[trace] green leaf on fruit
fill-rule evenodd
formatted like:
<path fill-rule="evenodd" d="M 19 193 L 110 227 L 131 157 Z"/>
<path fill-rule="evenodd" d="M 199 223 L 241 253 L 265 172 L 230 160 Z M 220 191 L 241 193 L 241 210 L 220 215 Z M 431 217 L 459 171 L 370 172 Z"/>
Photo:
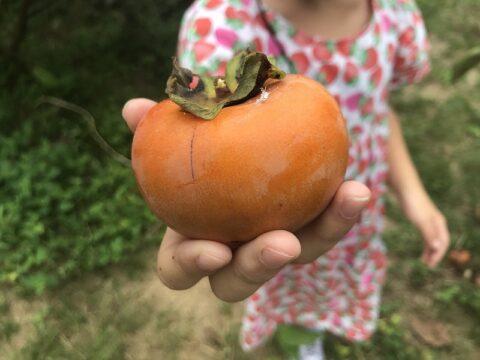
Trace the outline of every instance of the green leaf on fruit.
<path fill-rule="evenodd" d="M 248 50 L 243 50 L 235 55 L 227 64 L 225 76 L 212 76 L 195 74 L 188 69 L 180 67 L 175 57 L 173 61 L 173 71 L 167 82 L 166 92 L 170 98 L 184 110 L 204 119 L 210 120 L 216 117 L 223 107 L 239 104 L 259 94 L 266 81 L 270 79 L 282 79 L 286 74 L 274 65 L 265 54 Z"/>

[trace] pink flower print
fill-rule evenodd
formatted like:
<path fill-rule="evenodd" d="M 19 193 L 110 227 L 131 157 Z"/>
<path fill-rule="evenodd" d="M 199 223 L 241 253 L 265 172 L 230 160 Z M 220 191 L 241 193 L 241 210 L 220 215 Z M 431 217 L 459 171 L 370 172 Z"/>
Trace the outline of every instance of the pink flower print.
<path fill-rule="evenodd" d="M 306 55 L 302 52 L 298 52 L 294 54 L 293 54 L 291 58 L 295 65 L 297 70 L 297 72 L 301 74 L 306 72 L 310 66 L 310 64 L 308 59 Z"/>
<path fill-rule="evenodd" d="M 349 39 L 350 40 L 343 40 L 337 43 L 337 51 L 342 55 L 348 57 L 353 52 L 354 48 L 354 43 L 353 41 Z"/>
<path fill-rule="evenodd" d="M 347 61 L 344 72 L 344 81 L 349 85 L 351 85 L 355 84 L 358 80 L 359 72 L 357 66 L 355 66 L 352 62 L 348 61 Z"/>
<path fill-rule="evenodd" d="M 247 345 L 251 345 L 253 343 L 253 339 L 251 335 L 246 335 L 245 339 L 244 337 L 244 341 Z"/>
<path fill-rule="evenodd" d="M 249 6 L 251 2 L 251 0 L 242 0 L 242 4 L 245 6 Z"/>
<path fill-rule="evenodd" d="M 319 44 L 316 44 L 313 50 L 313 54 L 316 60 L 322 61 L 324 62 L 326 61 L 330 61 L 333 55 L 332 51 L 327 46 L 322 43 L 317 43 Z"/>
<path fill-rule="evenodd" d="M 221 45 L 228 48 L 234 48 L 238 40 L 238 35 L 233 31 L 229 29 L 224 28 L 220 28 L 215 31 L 215 34 L 216 38 L 220 45 Z"/>
<path fill-rule="evenodd" d="M 362 97 L 362 93 L 357 93 L 350 96 L 346 99 L 346 105 L 347 109 L 351 111 L 355 111 L 359 106 L 359 102 Z"/>
<path fill-rule="evenodd" d="M 355 258 L 354 254 L 348 253 L 345 258 L 346 263 L 349 265 L 353 265 Z"/>
<path fill-rule="evenodd" d="M 338 282 L 334 279 L 333 278 L 329 278 L 328 280 L 327 278 L 327 287 L 331 290 L 333 290 L 338 286 Z"/>
<path fill-rule="evenodd" d="M 358 305 L 362 310 L 363 311 L 368 311 L 372 309 L 372 307 L 369 302 L 364 300 L 364 301 L 359 302 Z"/>
<path fill-rule="evenodd" d="M 297 319 L 296 318 L 297 314 L 297 310 L 295 306 L 296 305 L 290 305 L 288 309 L 289 316 L 291 320 Z"/>
<path fill-rule="evenodd" d="M 339 300 L 336 298 L 334 298 L 329 301 L 328 305 L 331 310 L 337 310 L 339 308 L 340 304 Z"/>
<path fill-rule="evenodd" d="M 384 254 L 381 251 L 377 250 L 373 250 L 370 255 L 370 259 L 374 261 L 377 268 L 382 268 L 386 266 L 386 258 Z"/>
<path fill-rule="evenodd" d="M 206 5 L 206 8 L 209 9 L 213 9 L 217 7 L 221 4 L 223 0 L 209 0 Z"/>
<path fill-rule="evenodd" d="M 196 32 L 199 37 L 206 37 L 209 33 L 211 29 L 212 25 L 211 20 L 207 18 L 199 18 L 195 20 L 194 27 Z"/>
<path fill-rule="evenodd" d="M 361 100 L 361 106 L 360 110 L 362 115 L 365 116 L 366 116 L 372 113 L 373 111 L 373 98 L 364 98 L 362 102 Z"/>
<path fill-rule="evenodd" d="M 260 295 L 258 293 L 254 293 L 250 298 L 253 302 L 256 302 L 260 300 Z"/>
<path fill-rule="evenodd" d="M 348 340 L 355 340 L 356 336 L 356 332 L 355 329 L 351 328 L 347 330 L 345 335 Z"/>
<path fill-rule="evenodd" d="M 354 125 L 351 130 L 351 135 L 353 135 L 357 136 L 363 133 L 364 129 L 361 125 L 357 124 L 358 125 Z"/>
<path fill-rule="evenodd" d="M 225 75 L 227 62 L 225 61 L 221 61 L 219 64 L 219 66 L 217 72 L 219 74 L 222 76 Z"/>
<path fill-rule="evenodd" d="M 237 21 L 239 22 L 235 25 L 235 22 L 229 24 L 236 26 L 235 28 L 241 28 L 246 22 L 250 22 L 250 18 L 249 14 L 245 11 L 237 9 L 232 6 L 228 6 L 225 11 L 225 14 L 227 18 L 227 20 L 232 21 Z"/>
<path fill-rule="evenodd" d="M 363 321 L 370 321 L 372 320 L 372 316 L 371 312 L 367 310 L 368 311 L 363 310 L 361 313 L 361 317 Z"/>
<path fill-rule="evenodd" d="M 332 325 L 336 327 L 340 327 L 341 325 L 341 318 L 339 314 L 339 312 L 334 312 L 332 318 Z"/>
<path fill-rule="evenodd" d="M 393 63 L 394 62 L 395 52 L 395 45 L 393 43 L 389 43 L 387 46 L 387 51 L 388 53 L 387 57 L 389 62 Z"/>
<path fill-rule="evenodd" d="M 380 19 L 382 27 L 384 32 L 388 32 L 390 29 L 392 25 L 392 23 L 389 16 L 386 14 L 382 14 L 381 18 Z"/>
<path fill-rule="evenodd" d="M 256 51 L 261 52 L 263 52 L 263 47 L 260 37 L 259 39 L 258 37 L 254 39 L 253 43 Z"/>
<path fill-rule="evenodd" d="M 275 56 L 281 55 L 280 54 L 281 52 L 279 47 L 276 41 L 271 37 L 269 37 L 268 42 L 268 54 Z"/>
<path fill-rule="evenodd" d="M 413 41 L 415 37 L 415 31 L 413 27 L 408 27 L 407 29 L 400 34 L 399 40 L 400 44 L 406 47 L 413 43 Z"/>
<path fill-rule="evenodd" d="M 368 49 L 362 53 L 362 64 L 364 69 L 370 69 L 378 65 L 378 53 L 376 49 L 374 48 L 370 48 Z"/>
<path fill-rule="evenodd" d="M 377 67 L 372 73 L 370 80 L 372 88 L 373 87 L 375 87 L 379 86 L 379 85 L 382 80 L 382 69 L 381 67 Z"/>
<path fill-rule="evenodd" d="M 301 31 L 297 31 L 294 36 L 294 39 L 298 44 L 303 46 L 311 44 L 313 40 L 312 37 L 306 34 Z"/>
<path fill-rule="evenodd" d="M 318 75 L 318 79 L 322 84 L 326 86 L 332 84 L 336 79 L 339 71 L 337 66 L 333 64 L 324 64 L 320 67 Z"/>
<path fill-rule="evenodd" d="M 372 283 L 373 279 L 373 273 L 365 273 L 361 278 L 361 282 L 362 286 L 366 287 L 370 285 Z"/>
<path fill-rule="evenodd" d="M 216 47 L 212 44 L 202 39 L 194 44 L 193 49 L 194 54 L 195 53 L 196 57 L 196 61 L 201 62 L 210 56 L 213 52 L 215 48 Z"/>

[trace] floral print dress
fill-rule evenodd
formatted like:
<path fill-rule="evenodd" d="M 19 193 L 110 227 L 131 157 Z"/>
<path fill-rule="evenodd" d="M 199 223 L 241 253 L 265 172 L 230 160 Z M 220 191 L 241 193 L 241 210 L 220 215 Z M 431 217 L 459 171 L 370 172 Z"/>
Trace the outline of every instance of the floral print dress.
<path fill-rule="evenodd" d="M 289 265 L 248 299 L 241 332 L 241 345 L 247 351 L 263 343 L 275 330 L 278 324 L 290 323 L 321 331 L 325 330 L 353 341 L 367 340 L 373 333 L 378 315 L 381 289 L 386 270 L 385 248 L 381 240 L 384 212 L 383 196 L 386 191 L 388 122 L 388 95 L 392 88 L 421 79 L 429 70 L 426 33 L 421 15 L 414 0 L 371 0 L 372 14 L 369 22 L 360 33 L 350 38 L 331 40 L 309 35 L 294 27 L 281 15 L 266 8 L 266 17 L 275 31 L 278 42 L 274 40 L 266 28 L 255 0 L 195 0 L 185 14 L 180 31 L 178 54 L 181 65 L 200 73 L 223 74 L 226 62 L 237 50 L 249 47 L 277 57 L 277 64 L 287 72 L 289 67 L 278 46 L 280 41 L 286 54 L 295 65 L 296 71 L 321 82 L 338 101 L 347 123 L 351 141 L 347 179 L 354 179 L 367 185 L 372 191 L 372 199 L 357 225 L 330 251 L 313 262 L 305 265 Z"/>

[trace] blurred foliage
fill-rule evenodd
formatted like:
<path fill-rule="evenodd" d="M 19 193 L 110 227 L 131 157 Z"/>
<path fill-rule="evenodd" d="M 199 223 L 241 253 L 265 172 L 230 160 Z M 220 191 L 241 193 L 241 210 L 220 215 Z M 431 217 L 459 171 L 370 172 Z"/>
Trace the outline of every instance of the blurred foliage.
<path fill-rule="evenodd" d="M 325 337 L 325 349 L 328 356 L 332 359 L 384 359 L 387 353 L 392 359 L 405 360 L 412 360 L 421 359 L 421 350 L 413 344 L 409 344 L 408 337 L 408 331 L 405 327 L 405 322 L 401 315 L 397 312 L 397 307 L 386 304 L 381 307 L 381 311 L 380 318 L 377 325 L 377 330 L 372 339 L 366 342 L 349 343 L 330 334 Z"/>
<path fill-rule="evenodd" d="M 454 64 L 452 71 L 452 82 L 455 82 L 462 78 L 466 73 L 474 68 L 480 64 L 480 46 L 476 46 L 468 51 L 461 59 Z"/>
<path fill-rule="evenodd" d="M 21 291 L 40 293 L 64 280 L 88 270 L 127 260 L 138 249 L 159 239 L 145 238 L 145 232 L 156 222 L 138 193 L 130 170 L 114 162 L 96 146 L 77 115 L 35 102 L 43 95 L 53 95 L 81 105 L 96 116 L 99 130 L 112 145 L 124 154 L 129 154 L 131 134 L 119 115 L 121 107 L 128 98 L 136 96 L 163 97 L 165 81 L 175 49 L 179 19 L 188 1 L 132 1 L 99 0 L 87 2 L 77 0 L 68 2 L 56 1 L 29 1 L 26 31 L 12 54 L 12 42 L 16 40 L 23 2 L 0 2 L 0 50 L 0 84 L 2 88 L 0 99 L 0 199 L 0 284 L 14 284 Z"/>
<path fill-rule="evenodd" d="M 291 358 L 295 358 L 298 354 L 300 346 L 306 344 L 311 344 L 315 342 L 319 337 L 319 333 L 308 329 L 293 325 L 287 324 L 281 324 L 277 329 L 274 336 L 273 341 L 276 346 L 285 354 Z"/>

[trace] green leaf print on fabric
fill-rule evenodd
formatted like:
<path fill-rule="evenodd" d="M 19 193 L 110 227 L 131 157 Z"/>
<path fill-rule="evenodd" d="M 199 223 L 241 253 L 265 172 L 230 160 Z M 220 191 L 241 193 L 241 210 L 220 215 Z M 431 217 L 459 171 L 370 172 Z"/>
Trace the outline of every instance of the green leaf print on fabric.
<path fill-rule="evenodd" d="M 245 25 L 241 20 L 237 19 L 227 19 L 227 25 L 231 27 L 231 28 L 235 30 L 239 30 L 242 29 Z"/>

